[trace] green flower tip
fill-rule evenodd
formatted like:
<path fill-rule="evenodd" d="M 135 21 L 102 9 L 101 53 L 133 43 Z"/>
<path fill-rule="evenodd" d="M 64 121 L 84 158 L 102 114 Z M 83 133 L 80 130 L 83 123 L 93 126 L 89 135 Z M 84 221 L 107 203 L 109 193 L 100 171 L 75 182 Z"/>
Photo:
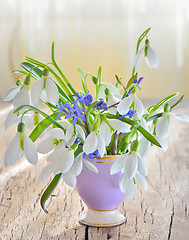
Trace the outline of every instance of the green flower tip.
<path fill-rule="evenodd" d="M 131 151 L 133 151 L 138 152 L 139 148 L 139 141 L 138 140 L 134 140 L 131 144 L 131 149 L 130 147 Z"/>
<path fill-rule="evenodd" d="M 19 78 L 16 82 L 16 86 L 22 86 L 22 83 L 20 79 Z"/>
<path fill-rule="evenodd" d="M 49 70 L 46 68 L 45 68 L 42 73 L 43 76 L 49 76 Z"/>
<path fill-rule="evenodd" d="M 104 90 L 105 94 L 105 95 L 109 95 L 110 93 L 109 89 L 107 88 Z"/>
<path fill-rule="evenodd" d="M 27 75 L 24 81 L 24 84 L 28 86 L 29 86 L 30 82 L 30 75 L 31 74 Z"/>
<path fill-rule="evenodd" d="M 25 124 L 22 122 L 20 122 L 17 127 L 17 131 L 21 133 L 25 131 Z"/>
<path fill-rule="evenodd" d="M 170 112 L 170 104 L 168 103 L 167 102 L 164 106 L 164 112 Z"/>

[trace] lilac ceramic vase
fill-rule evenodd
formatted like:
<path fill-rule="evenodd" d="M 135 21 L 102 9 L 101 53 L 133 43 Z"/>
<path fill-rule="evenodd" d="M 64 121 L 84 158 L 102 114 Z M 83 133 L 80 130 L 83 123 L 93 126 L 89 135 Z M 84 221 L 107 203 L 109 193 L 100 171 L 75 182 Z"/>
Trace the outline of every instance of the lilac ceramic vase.
<path fill-rule="evenodd" d="M 121 202 L 122 202 L 126 195 L 121 191 L 119 187 L 119 183 L 121 175 L 121 172 L 110 176 L 110 169 L 112 165 L 119 157 L 114 155 L 112 156 L 107 156 L 100 159 L 99 158 L 91 159 L 88 158 L 86 159 L 94 164 L 98 170 L 97 174 L 88 169 L 86 166 L 83 166 L 83 169 L 81 173 L 77 178 L 77 183 L 76 188 L 80 196 L 87 206 L 88 208 L 87 213 L 81 217 L 80 222 L 83 224 L 91 226 L 97 226 L 104 227 L 120 225 L 125 221 L 125 217 L 120 213 L 119 213 L 117 209 Z"/>

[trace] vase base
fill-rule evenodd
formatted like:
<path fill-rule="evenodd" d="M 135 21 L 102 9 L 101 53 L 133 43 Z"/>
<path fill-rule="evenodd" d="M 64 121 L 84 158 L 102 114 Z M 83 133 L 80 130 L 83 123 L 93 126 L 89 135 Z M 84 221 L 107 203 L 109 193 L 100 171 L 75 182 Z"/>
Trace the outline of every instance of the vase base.
<path fill-rule="evenodd" d="M 96 210 L 88 209 L 86 214 L 85 214 L 81 217 L 79 222 L 82 224 L 89 226 L 100 227 L 109 227 L 116 226 L 120 225 L 124 223 L 126 219 L 117 209 L 105 211 L 101 211 Z"/>

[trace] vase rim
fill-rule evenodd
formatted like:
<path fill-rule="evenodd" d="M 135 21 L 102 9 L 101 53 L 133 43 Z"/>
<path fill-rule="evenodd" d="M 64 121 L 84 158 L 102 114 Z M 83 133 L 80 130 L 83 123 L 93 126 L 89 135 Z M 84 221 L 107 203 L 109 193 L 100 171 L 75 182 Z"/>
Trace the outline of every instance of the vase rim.
<path fill-rule="evenodd" d="M 86 157 L 85 159 L 91 162 L 102 161 L 103 161 L 107 162 L 105 161 L 109 162 L 107 160 L 115 161 L 121 157 L 123 155 L 106 155 L 108 156 L 98 157 L 94 157 L 92 160 L 90 157 Z M 111 163 L 110 161 L 109 163 Z"/>

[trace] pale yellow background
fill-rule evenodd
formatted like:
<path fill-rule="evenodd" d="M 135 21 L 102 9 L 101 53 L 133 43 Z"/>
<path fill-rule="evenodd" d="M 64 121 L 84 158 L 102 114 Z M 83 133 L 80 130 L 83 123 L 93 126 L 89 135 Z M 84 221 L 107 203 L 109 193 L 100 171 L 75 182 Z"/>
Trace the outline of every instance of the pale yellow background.
<path fill-rule="evenodd" d="M 51 42 L 55 41 L 56 52 L 58 63 L 74 86 L 79 90 L 81 86 L 80 78 L 75 66 L 80 67 L 85 73 L 90 72 L 96 75 L 99 65 L 103 66 L 102 80 L 114 83 L 116 74 L 123 77 L 125 83 L 131 75 L 134 58 L 136 42 L 140 34 L 151 25 L 152 29 L 148 36 L 152 46 L 159 55 L 160 63 L 159 68 L 155 69 L 148 68 L 143 58 L 138 70 L 139 76 L 143 76 L 144 80 L 142 85 L 143 91 L 142 97 L 162 97 L 177 91 L 182 93 L 189 98 L 189 1 L 179 0 L 158 0 L 160 1 L 149 0 L 68 0 L 0 0 L 0 31 L 1 35 L 0 42 L 0 93 L 15 83 L 16 75 L 11 74 L 11 69 L 19 67 L 19 62 L 23 61 L 25 55 L 42 61 L 46 63 L 50 61 Z M 88 81 L 91 89 L 94 87 L 89 77 Z"/>

